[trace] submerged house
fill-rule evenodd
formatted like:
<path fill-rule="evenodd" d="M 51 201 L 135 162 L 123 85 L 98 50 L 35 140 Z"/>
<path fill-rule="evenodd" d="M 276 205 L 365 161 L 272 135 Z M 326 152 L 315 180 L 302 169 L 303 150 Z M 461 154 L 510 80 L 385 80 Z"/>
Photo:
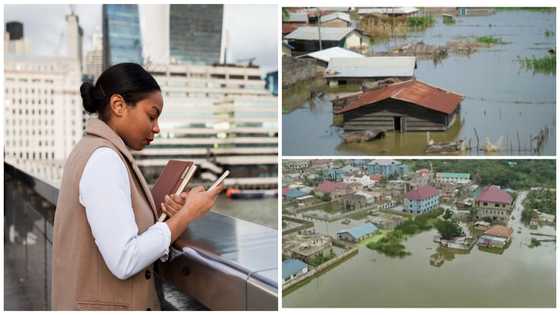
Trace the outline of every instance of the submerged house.
<path fill-rule="evenodd" d="M 346 101 L 344 105 L 333 112 L 343 115 L 343 126 L 345 131 L 359 131 L 373 129 L 381 129 L 387 131 L 398 131 L 402 132 L 413 131 L 445 131 L 452 125 L 458 115 L 463 96 L 428 84 L 417 80 L 408 80 L 376 89 L 368 90 Z"/>
<path fill-rule="evenodd" d="M 320 50 L 332 47 L 353 48 L 359 48 L 365 44 L 367 36 L 360 31 L 352 27 L 327 27 L 307 26 L 301 26 L 291 33 L 285 36 L 284 39 L 288 40 L 290 45 L 294 47 L 293 55 L 303 54 Z"/>
<path fill-rule="evenodd" d="M 368 81 L 372 82 L 389 78 L 397 78 L 401 80 L 408 80 L 414 77 L 414 72 L 416 68 L 416 57 L 410 56 L 375 56 L 377 57 L 355 58 L 338 58 L 334 57 L 330 60 L 325 76 L 330 86 L 335 86 L 349 84 L 361 84 Z"/>
<path fill-rule="evenodd" d="M 377 232 L 378 228 L 374 224 L 370 223 L 366 223 L 358 226 L 353 227 L 349 229 L 344 229 L 337 232 L 337 240 L 347 241 L 355 243 L 372 236 Z"/>
<path fill-rule="evenodd" d="M 502 248 L 506 246 L 511 240 L 513 231 L 512 228 L 501 225 L 494 225 L 484 232 L 482 236 L 478 239 L 478 245 L 481 247 L 487 247 Z"/>

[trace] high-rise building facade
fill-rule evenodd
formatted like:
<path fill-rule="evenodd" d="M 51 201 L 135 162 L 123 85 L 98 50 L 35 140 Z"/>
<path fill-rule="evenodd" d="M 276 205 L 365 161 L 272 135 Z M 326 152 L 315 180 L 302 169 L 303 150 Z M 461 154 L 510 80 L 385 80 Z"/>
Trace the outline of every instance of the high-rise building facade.
<path fill-rule="evenodd" d="M 277 98 L 265 89 L 265 83 L 261 76 L 261 70 L 257 67 L 222 65 L 209 66 L 181 64 L 154 65 L 146 67 L 161 86 L 165 102 L 163 111 L 159 121 L 161 132 L 150 146 L 135 154 L 138 163 L 149 177 L 148 167 L 155 167 L 154 175 L 158 174 L 169 159 L 184 159 L 191 160 L 200 165 L 202 174 L 207 174 L 210 181 L 213 175 L 219 175 L 224 168 L 233 172 L 229 179 L 229 184 L 248 185 L 264 185 L 275 186 L 277 175 L 278 130 L 277 121 Z"/>
<path fill-rule="evenodd" d="M 112 65 L 124 62 L 132 62 L 142 64 L 143 62 L 141 33 L 139 15 L 138 5 L 134 4 L 104 4 L 102 10 L 103 34 L 103 68 L 106 69 Z"/>
<path fill-rule="evenodd" d="M 83 46 L 83 30 L 79 24 L 79 17 L 73 13 L 66 15 L 66 21 L 67 29 L 66 34 L 68 39 L 67 54 L 69 58 L 78 60 L 80 67 L 82 66 Z"/>
<path fill-rule="evenodd" d="M 82 136 L 83 127 L 81 99 L 79 92 L 81 81 L 81 75 L 78 60 L 65 57 L 44 57 L 8 55 L 5 59 L 5 97 L 4 101 L 5 111 L 5 158 L 12 160 L 53 160 L 62 161 L 67 157 L 73 147 Z"/>
<path fill-rule="evenodd" d="M 92 33 L 92 49 L 86 53 L 83 69 L 83 74 L 93 81 L 99 77 L 102 72 L 103 68 L 103 50 L 102 33 Z"/>
<path fill-rule="evenodd" d="M 221 59 L 222 43 L 223 9 L 223 5 L 211 4 L 206 5 L 198 4 L 171 4 L 169 12 L 170 16 L 169 32 L 170 58 L 172 63 L 209 64 L 219 63 Z"/>

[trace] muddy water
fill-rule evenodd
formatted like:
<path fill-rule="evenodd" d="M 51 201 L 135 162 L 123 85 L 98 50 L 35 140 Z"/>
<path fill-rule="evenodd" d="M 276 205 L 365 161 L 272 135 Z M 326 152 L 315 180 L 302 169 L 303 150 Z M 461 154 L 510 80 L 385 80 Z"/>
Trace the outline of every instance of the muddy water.
<path fill-rule="evenodd" d="M 434 141 L 454 141 L 460 139 L 476 144 L 475 128 L 481 145 L 488 139 L 491 143 L 500 143 L 503 150 L 499 155 L 535 155 L 528 150 L 535 145 L 529 145 L 529 138 L 545 127 L 549 127 L 549 136 L 538 154 L 551 155 L 555 154 L 555 79 L 555 75 L 535 73 L 522 68 L 517 57 L 544 56 L 549 48 L 555 47 L 555 36 L 545 36 L 546 30 L 555 30 L 555 14 L 523 11 L 505 11 L 491 16 L 475 17 L 458 17 L 455 25 L 444 25 L 439 16 L 435 25 L 425 31 L 411 34 L 407 37 L 378 44 L 371 48 L 376 52 L 382 52 L 405 43 L 421 41 L 433 45 L 444 45 L 449 41 L 464 37 L 475 37 L 487 35 L 499 37 L 509 44 L 483 48 L 470 56 L 452 55 L 436 63 L 431 60 L 418 60 L 417 78 L 433 85 L 454 91 L 465 96 L 461 106 L 461 121 L 446 132 L 430 133 Z M 329 98 L 320 98 L 303 102 L 299 108 L 283 115 L 283 155 L 403 155 L 424 154 L 426 143 L 426 133 L 389 133 L 385 139 L 368 143 L 347 145 L 341 144 L 340 129 L 332 126 L 332 110 Z M 480 155 L 485 153 L 474 149 L 463 154 Z"/>
<path fill-rule="evenodd" d="M 347 261 L 283 297 L 283 307 L 554 307 L 556 293 L 555 278 L 555 243 L 547 243 L 535 248 L 526 247 L 532 237 L 529 232 L 537 232 L 547 234 L 557 234 L 554 228 L 545 226 L 537 230 L 529 230 L 519 222 L 520 215 L 517 210 L 514 214 L 516 221 L 509 224 L 514 230 L 512 244 L 501 254 L 493 253 L 480 250 L 475 246 L 469 254 L 462 254 L 447 252 L 446 260 L 440 268 L 429 265 L 430 256 L 437 252 L 437 245 L 432 241 L 437 232 L 433 230 L 413 236 L 404 243 L 411 255 L 404 258 L 390 258 L 371 250 L 361 244 L 358 254 Z M 342 225 L 340 221 L 332 223 L 315 223 L 315 229 L 321 233 L 336 235 L 337 230 L 362 223 L 353 220 L 349 225 Z"/>

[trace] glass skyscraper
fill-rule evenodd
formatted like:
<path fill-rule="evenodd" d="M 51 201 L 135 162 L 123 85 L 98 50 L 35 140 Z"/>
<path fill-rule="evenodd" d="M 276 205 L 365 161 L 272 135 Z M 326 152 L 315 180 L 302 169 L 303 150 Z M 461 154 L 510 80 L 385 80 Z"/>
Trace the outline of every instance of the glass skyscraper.
<path fill-rule="evenodd" d="M 143 64 L 142 48 L 138 4 L 104 4 L 102 9 L 103 29 L 103 70 L 113 65 L 124 62 L 131 62 Z"/>
<path fill-rule="evenodd" d="M 207 5 L 191 4 L 187 5 L 183 4 L 170 4 L 170 57 L 172 62 L 180 63 L 199 64 L 211 64 L 220 62 L 222 38 L 223 10 L 223 5 L 219 5 L 211 4 Z"/>

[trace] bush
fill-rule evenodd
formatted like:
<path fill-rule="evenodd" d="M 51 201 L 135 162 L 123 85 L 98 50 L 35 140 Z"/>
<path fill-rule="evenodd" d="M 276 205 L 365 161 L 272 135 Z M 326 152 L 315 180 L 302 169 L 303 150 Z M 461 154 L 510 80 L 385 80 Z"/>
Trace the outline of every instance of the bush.
<path fill-rule="evenodd" d="M 407 18 L 407 23 L 409 27 L 421 28 L 425 28 L 429 27 L 433 25 L 435 21 L 434 17 L 430 16 L 412 16 Z"/>
<path fill-rule="evenodd" d="M 463 231 L 461 227 L 455 222 L 451 221 L 438 220 L 435 224 L 435 228 L 436 228 L 443 239 L 451 239 L 463 235 Z"/>

